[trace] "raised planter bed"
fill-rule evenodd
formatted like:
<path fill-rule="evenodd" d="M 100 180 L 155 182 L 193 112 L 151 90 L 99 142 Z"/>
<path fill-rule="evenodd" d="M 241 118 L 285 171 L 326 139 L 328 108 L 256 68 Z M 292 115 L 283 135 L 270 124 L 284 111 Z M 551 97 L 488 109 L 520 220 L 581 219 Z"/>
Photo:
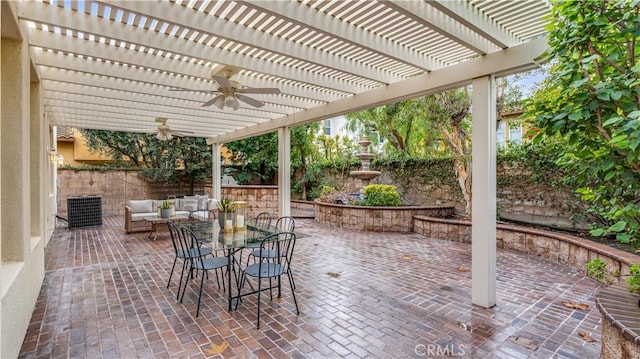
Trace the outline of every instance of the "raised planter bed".
<path fill-rule="evenodd" d="M 438 216 L 444 217 L 452 215 L 454 211 L 454 206 L 411 206 L 381 207 L 359 206 L 335 204 L 317 201 L 314 202 L 315 219 L 318 223 L 335 228 L 341 228 L 360 231 L 391 232 L 412 232 L 414 227 L 413 222 L 413 217 L 417 215 Z"/>
<path fill-rule="evenodd" d="M 602 289 L 596 299 L 596 306 L 603 316 L 602 331 L 602 341 L 601 354 L 600 358 L 605 359 L 613 359 L 640 358 L 640 309 L 638 306 L 639 294 L 629 293 L 627 284 L 622 282 Z"/>
<path fill-rule="evenodd" d="M 510 225 L 497 224 L 496 243 L 497 248 L 508 249 L 540 256 L 565 263 L 586 274 L 586 263 L 598 257 L 607 263 L 606 269 L 610 277 L 619 282 L 601 289 L 596 298 L 596 305 L 603 316 L 601 359 L 623 359 L 640 358 L 640 310 L 638 303 L 640 295 L 629 293 L 627 284 L 620 280 L 628 273 L 631 265 L 640 262 L 640 257 L 609 246 L 572 235 Z M 467 221 L 421 216 L 415 216 L 414 221 L 414 231 L 430 238 L 444 239 L 467 242 L 471 242 L 471 223 Z"/>
<path fill-rule="evenodd" d="M 498 248 L 508 249 L 540 256 L 565 263 L 577 269 L 586 274 L 586 263 L 598 257 L 607 263 L 606 269 L 612 278 L 618 279 L 620 274 L 624 275 L 629 273 L 629 267 L 635 263 L 640 263 L 640 257 L 606 245 L 568 234 L 512 225 L 497 224 L 496 239 L 496 244 Z M 414 221 L 414 231 L 427 237 L 467 242 L 471 242 L 471 222 L 462 220 L 441 218 L 436 218 L 429 216 L 415 216 Z"/>

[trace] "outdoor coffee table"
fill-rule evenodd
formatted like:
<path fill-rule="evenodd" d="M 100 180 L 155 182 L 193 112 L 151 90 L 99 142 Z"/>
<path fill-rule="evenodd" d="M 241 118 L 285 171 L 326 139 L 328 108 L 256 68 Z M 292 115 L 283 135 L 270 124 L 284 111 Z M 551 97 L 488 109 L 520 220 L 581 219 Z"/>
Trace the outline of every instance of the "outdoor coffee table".
<path fill-rule="evenodd" d="M 152 235 L 154 241 L 157 239 L 159 227 L 163 227 L 168 228 L 166 225 L 167 222 L 180 223 L 189 221 L 189 216 L 183 215 L 177 215 L 167 218 L 163 218 L 156 216 L 144 217 L 144 220 L 151 224 L 151 231 L 149 234 L 148 238 L 152 238 Z"/>

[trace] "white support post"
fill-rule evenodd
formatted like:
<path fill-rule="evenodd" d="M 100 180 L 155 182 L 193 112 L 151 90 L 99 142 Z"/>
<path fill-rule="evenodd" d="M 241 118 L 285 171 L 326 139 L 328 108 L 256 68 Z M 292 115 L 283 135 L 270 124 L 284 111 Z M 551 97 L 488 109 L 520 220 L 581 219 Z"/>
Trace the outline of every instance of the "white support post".
<path fill-rule="evenodd" d="M 495 83 L 493 75 L 473 80 L 472 111 L 472 233 L 472 303 L 485 308 L 490 308 L 496 304 L 496 133 L 496 102 Z"/>
<path fill-rule="evenodd" d="M 221 199 L 221 145 L 220 143 L 213 143 L 212 146 L 212 190 L 211 197 L 217 200 Z"/>
<path fill-rule="evenodd" d="M 278 130 L 278 187 L 279 209 L 279 216 L 291 216 L 290 190 L 291 188 L 290 151 L 290 127 L 280 127 Z"/>

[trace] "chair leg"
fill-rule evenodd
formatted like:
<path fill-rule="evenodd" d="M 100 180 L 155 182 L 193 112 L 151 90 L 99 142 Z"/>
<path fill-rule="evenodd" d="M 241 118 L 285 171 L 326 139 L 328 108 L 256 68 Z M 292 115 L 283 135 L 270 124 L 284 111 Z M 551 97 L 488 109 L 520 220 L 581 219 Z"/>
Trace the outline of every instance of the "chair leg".
<path fill-rule="evenodd" d="M 287 268 L 288 273 L 289 273 L 292 284 L 292 288 L 294 289 L 296 288 L 295 283 L 293 276 L 293 274 L 291 270 L 289 269 L 291 268 Z"/>
<path fill-rule="evenodd" d="M 257 302 L 258 300 L 257 307 L 257 329 L 259 329 L 260 325 L 260 317 L 261 297 L 261 286 L 262 278 L 258 277 L 258 283 Z"/>
<path fill-rule="evenodd" d="M 189 277 L 193 275 L 193 267 L 191 267 L 187 276 L 184 287 L 182 291 L 182 294 L 180 299 L 180 303 L 183 303 L 184 293 L 185 295 L 187 285 L 189 280 Z"/>
<path fill-rule="evenodd" d="M 293 298 L 296 309 L 297 315 L 299 315 L 299 310 L 295 293 L 293 282 L 293 278 L 289 271 L 287 271 L 287 274 L 291 288 Z"/>
<path fill-rule="evenodd" d="M 200 316 L 199 315 L 199 312 L 201 301 L 202 292 L 204 280 L 205 275 L 203 274 L 201 277 L 201 281 L 199 293 L 198 300 L 196 317 Z M 205 272 L 207 272 L 206 270 Z"/>
<path fill-rule="evenodd" d="M 241 297 L 240 296 L 242 288 L 243 287 L 245 282 L 247 279 L 243 271 L 240 275 L 240 281 L 238 285 L 238 293 L 239 295 L 235 305 L 234 311 L 237 311 L 238 305 L 240 301 Z"/>
<path fill-rule="evenodd" d="M 173 271 L 174 273 L 175 266 L 177 262 L 177 255 L 174 259 L 173 265 L 171 270 L 169 280 L 168 278 L 167 288 L 169 288 L 172 277 Z"/>
<path fill-rule="evenodd" d="M 184 259 L 181 272 L 179 285 L 178 292 L 176 298 L 177 301 L 180 297 L 180 293 L 182 285 L 182 281 L 184 276 L 184 273 L 186 269 L 188 261 L 188 259 Z M 185 287 L 186 289 L 186 285 L 185 283 Z M 188 278 L 187 279 L 188 281 Z"/>

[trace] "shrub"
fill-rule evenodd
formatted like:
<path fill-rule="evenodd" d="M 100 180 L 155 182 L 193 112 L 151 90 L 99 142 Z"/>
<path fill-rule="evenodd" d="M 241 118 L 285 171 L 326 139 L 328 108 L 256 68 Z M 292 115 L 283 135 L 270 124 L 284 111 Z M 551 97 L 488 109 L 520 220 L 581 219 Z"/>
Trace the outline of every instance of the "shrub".
<path fill-rule="evenodd" d="M 628 277 L 627 276 L 626 281 L 629 285 L 629 291 L 633 293 L 639 293 L 640 295 L 640 264 L 635 264 L 630 267 L 630 273 Z"/>
<path fill-rule="evenodd" d="M 397 191 L 395 186 L 391 185 L 373 184 L 364 187 L 364 193 L 365 199 L 359 202 L 360 205 L 371 206 L 397 206 L 401 205 L 400 195 Z"/>
<path fill-rule="evenodd" d="M 336 191 L 332 188 L 327 186 L 323 186 L 322 192 L 319 198 L 320 201 L 328 203 L 339 204 L 345 204 L 343 205 L 349 204 L 355 201 L 357 199 L 345 192 Z"/>

